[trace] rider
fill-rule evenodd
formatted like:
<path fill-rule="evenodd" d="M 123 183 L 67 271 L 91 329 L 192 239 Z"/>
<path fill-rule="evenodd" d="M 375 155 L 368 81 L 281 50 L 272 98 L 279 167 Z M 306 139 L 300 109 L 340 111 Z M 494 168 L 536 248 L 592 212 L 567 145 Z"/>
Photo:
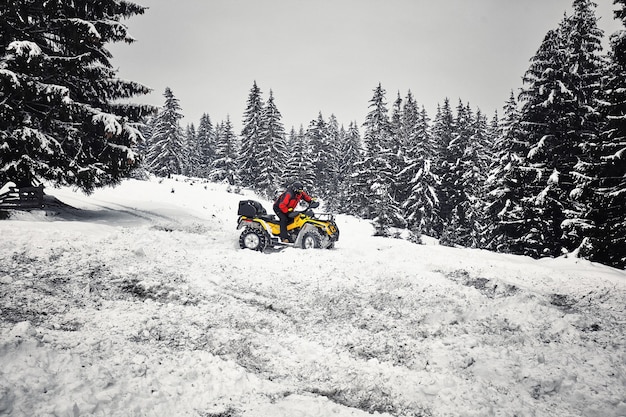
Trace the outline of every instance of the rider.
<path fill-rule="evenodd" d="M 273 208 L 280 220 L 280 237 L 281 241 L 286 243 L 290 242 L 287 232 L 287 226 L 297 214 L 294 210 L 298 205 L 301 199 L 303 199 L 307 202 L 311 203 L 314 199 L 304 191 L 304 188 L 301 182 L 296 181 L 289 187 L 278 197 L 274 203 Z"/>

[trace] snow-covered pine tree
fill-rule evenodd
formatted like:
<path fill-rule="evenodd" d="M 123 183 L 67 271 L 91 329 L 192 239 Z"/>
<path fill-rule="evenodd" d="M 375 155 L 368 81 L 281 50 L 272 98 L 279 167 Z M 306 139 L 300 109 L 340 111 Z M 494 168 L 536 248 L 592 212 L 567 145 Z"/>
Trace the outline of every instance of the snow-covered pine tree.
<path fill-rule="evenodd" d="M 354 169 L 354 165 L 361 155 L 362 151 L 362 141 L 357 122 L 354 121 L 350 123 L 340 147 L 341 159 L 341 172 L 346 172 L 351 174 Z"/>
<path fill-rule="evenodd" d="M 390 229 L 393 226 L 404 226 L 401 214 L 401 208 L 397 203 L 391 194 L 391 185 L 380 182 L 374 182 L 371 187 L 370 192 L 372 197 L 371 210 L 375 217 L 371 220 L 375 230 L 374 236 L 378 236 L 387 237 L 392 236 Z"/>
<path fill-rule="evenodd" d="M 217 156 L 217 143 L 215 131 L 212 123 L 209 114 L 205 113 L 201 116 L 197 131 L 197 138 L 199 163 L 199 169 L 198 176 L 208 178 L 212 169 L 212 164 Z"/>
<path fill-rule="evenodd" d="M 399 205 L 393 198 L 391 185 L 393 184 L 398 173 L 394 172 L 390 161 L 393 157 L 390 142 L 391 130 L 385 98 L 385 91 L 379 83 L 370 102 L 370 111 L 367 116 L 364 125 L 365 129 L 364 136 L 365 148 L 364 159 L 358 166 L 358 173 L 356 178 L 368 209 L 366 213 L 373 220 L 376 233 L 380 235 L 387 233 L 390 226 L 404 226 L 404 222 Z"/>
<path fill-rule="evenodd" d="M 226 121 L 218 125 L 214 132 L 216 142 L 215 147 L 215 158 L 211 164 L 211 169 L 208 177 L 211 181 L 222 182 L 224 181 L 231 185 L 235 185 L 239 184 L 237 164 L 238 148 L 239 148 L 237 138 L 234 132 L 232 124 L 228 115 Z"/>
<path fill-rule="evenodd" d="M 408 183 L 400 174 L 405 167 L 405 162 L 402 155 L 406 145 L 408 133 L 406 129 L 403 101 L 398 90 L 397 96 L 392 108 L 390 122 L 389 126 L 390 128 L 389 145 L 389 162 L 392 172 L 396 173 L 395 179 L 390 185 L 391 195 L 400 205 L 406 200 Z"/>
<path fill-rule="evenodd" d="M 432 138 L 430 134 L 429 121 L 427 113 L 423 106 L 420 112 L 415 100 L 409 90 L 403 109 L 403 131 L 404 139 L 402 144 L 401 153 L 404 168 L 399 174 L 400 182 L 408 185 L 399 200 L 402 204 L 403 212 L 407 222 L 407 226 L 414 235 L 416 240 L 420 240 L 422 234 L 436 236 L 435 226 L 438 222 L 437 217 L 439 202 L 437 191 L 439 180 L 433 171 L 432 164 L 434 153 Z"/>
<path fill-rule="evenodd" d="M 306 135 L 302 125 L 297 132 L 292 127 L 287 143 L 288 153 L 285 171 L 283 177 L 283 187 L 287 187 L 295 181 L 299 181 L 304 185 L 307 190 L 314 190 L 316 182 L 313 166 L 310 155 L 310 149 Z"/>
<path fill-rule="evenodd" d="M 139 163 L 135 164 L 135 168 L 131 172 L 129 176 L 131 178 L 141 180 L 147 180 L 149 177 L 149 171 L 147 170 L 145 161 L 150 144 L 150 139 L 152 136 L 154 121 L 156 114 L 156 108 L 154 113 L 143 118 L 143 123 L 138 126 L 142 136 L 143 140 L 137 143 L 136 147 L 135 147 Z"/>
<path fill-rule="evenodd" d="M 600 114 L 597 110 L 598 93 L 601 88 L 601 79 L 606 67 L 606 62 L 602 52 L 603 31 L 598 27 L 595 12 L 596 4 L 591 0 L 574 0 L 573 5 L 574 13 L 570 18 L 565 20 L 567 25 L 568 65 L 570 71 L 566 73 L 569 78 L 568 82 L 577 99 L 577 123 L 573 126 L 577 142 L 576 158 L 573 162 L 569 172 L 573 184 L 568 189 L 568 202 L 566 214 L 566 220 L 562 225 L 564 233 L 563 238 L 563 246 L 570 251 L 574 250 L 580 246 L 593 227 L 593 223 L 588 218 L 588 213 L 592 210 L 590 202 L 584 198 L 588 184 L 586 176 L 576 175 L 576 169 L 579 163 L 592 162 L 597 157 L 592 150 L 597 147 L 600 140 Z"/>
<path fill-rule="evenodd" d="M 138 127 L 144 139 L 137 144 L 137 151 L 140 157 L 141 161 L 145 161 L 145 159 L 150 143 L 150 139 L 152 135 L 154 124 L 156 114 L 152 114 L 144 118 L 144 123 Z"/>
<path fill-rule="evenodd" d="M 256 181 L 254 188 L 271 198 L 280 190 L 287 157 L 286 152 L 286 138 L 281 115 L 275 104 L 272 90 L 270 90 L 269 96 L 266 104 L 263 110 L 263 120 L 261 136 L 257 146 L 257 152 L 260 174 Z"/>
<path fill-rule="evenodd" d="M 442 199 L 446 200 L 445 205 L 450 211 L 444 219 L 444 230 L 441 236 L 441 243 L 448 245 L 472 246 L 472 220 L 468 212 L 470 205 L 470 195 L 468 175 L 473 172 L 473 165 L 470 142 L 473 134 L 473 115 L 471 109 L 459 100 L 457 107 L 453 133 L 450 141 L 446 150 L 444 166 L 445 171 L 442 177 L 442 184 L 443 188 Z"/>
<path fill-rule="evenodd" d="M 527 184 L 530 199 L 535 198 L 535 207 L 528 201 L 529 214 L 536 213 L 527 223 L 529 240 L 533 242 L 532 246 L 543 241 L 542 247 L 530 250 L 545 255 L 555 255 L 576 249 L 582 242 L 587 225 L 584 219 L 586 209 L 572 192 L 575 187 L 573 172 L 578 161 L 588 159 L 588 144 L 598 141 L 598 115 L 594 108 L 603 63 L 600 55 L 602 32 L 598 27 L 593 9 L 596 5 L 589 0 L 574 0 L 574 15 L 564 17 L 557 29 L 548 32 L 524 77 L 525 86 L 519 98 L 523 101 L 522 122 L 528 133 L 528 141 L 533 144 L 527 158 L 538 174 L 533 184 Z"/>
<path fill-rule="evenodd" d="M 350 179 L 351 189 L 349 193 L 349 200 L 345 202 L 350 204 L 345 206 L 346 211 L 351 213 L 361 218 L 370 219 L 374 218 L 373 212 L 371 195 L 371 186 L 374 180 L 372 169 L 372 160 L 369 155 L 369 151 L 366 148 L 365 142 L 363 140 L 363 147 L 358 160 L 354 163 L 354 169 Z"/>
<path fill-rule="evenodd" d="M 597 144 L 591 144 L 589 151 L 593 155 L 592 159 L 580 162 L 576 167 L 578 192 L 582 199 L 586 200 L 591 208 L 587 215 L 587 220 L 594 226 L 588 232 L 579 254 L 591 260 L 620 268 L 626 267 L 626 179 L 626 30 L 622 29 L 612 34 L 610 38 L 609 64 L 604 76 L 599 109 L 605 122 L 601 130 L 601 141 Z M 615 11 L 615 16 L 626 28 L 626 0 L 614 0 L 618 7 Z"/>
<path fill-rule="evenodd" d="M 424 107 L 422 106 L 420 117 L 418 130 L 419 134 L 418 137 L 423 137 L 418 141 L 422 144 L 423 152 L 423 169 L 416 181 L 413 181 L 412 196 L 418 195 L 422 201 L 420 210 L 422 215 L 421 224 L 421 232 L 430 236 L 437 236 L 437 225 L 441 224 L 440 211 L 440 195 L 439 191 L 441 180 L 437 174 L 434 167 L 438 160 L 438 156 L 436 152 L 437 147 L 430 130 L 430 120 Z M 414 185 L 420 184 L 417 188 Z"/>
<path fill-rule="evenodd" d="M 524 245 L 520 241 L 524 234 L 525 212 L 523 206 L 524 186 L 528 181 L 529 171 L 521 168 L 525 165 L 525 157 L 528 152 L 529 146 L 525 139 L 525 135 L 520 124 L 520 114 L 516 97 L 512 91 L 509 98 L 503 108 L 503 117 L 499 119 L 492 149 L 493 159 L 486 182 L 486 196 L 485 219 L 489 226 L 485 238 L 485 247 L 490 250 L 507 253 L 518 253 Z"/>
<path fill-rule="evenodd" d="M 199 177 L 200 168 L 199 159 L 199 151 L 195 126 L 192 122 L 185 128 L 184 145 L 184 167 L 183 171 L 184 175 L 192 177 Z"/>
<path fill-rule="evenodd" d="M 566 143 L 566 138 L 561 142 L 556 134 L 567 128 L 568 120 L 563 118 L 569 113 L 573 114 L 571 94 L 566 88 L 561 89 L 566 56 L 560 28 L 548 31 L 523 78 L 524 86 L 519 96 L 522 105 L 520 117 L 521 126 L 524 132 L 524 141 L 529 143 L 530 147 L 525 159 L 525 166 L 520 168 L 529 172 L 529 179 L 521 185 L 523 194 L 521 205 L 524 220 L 519 229 L 521 235 L 516 246 L 519 254 L 536 257 L 560 255 L 561 251 L 560 241 L 562 233 L 561 224 L 565 218 L 561 199 L 553 192 L 559 172 L 545 161 L 553 153 L 571 153 L 571 144 Z"/>
<path fill-rule="evenodd" d="M 180 125 L 180 121 L 183 117 L 178 100 L 174 95 L 171 88 L 167 87 L 164 93 L 165 101 L 164 107 L 158 112 L 154 122 L 153 135 L 150 141 L 150 147 L 148 151 L 146 161 L 148 170 L 156 175 L 164 177 L 169 177 L 173 174 L 182 174 L 185 167 L 185 139 L 184 134 Z"/>
<path fill-rule="evenodd" d="M 341 174 L 339 177 L 338 190 L 337 194 L 338 204 L 337 210 L 344 213 L 352 213 L 357 212 L 353 195 L 353 190 L 356 188 L 353 181 L 353 178 L 356 171 L 356 164 L 362 157 L 362 146 L 360 133 L 356 122 L 351 122 L 347 130 L 341 129 L 340 135 L 339 156 L 339 171 Z"/>
<path fill-rule="evenodd" d="M 411 194 L 411 187 L 410 182 L 414 177 L 419 165 L 414 162 L 419 153 L 424 151 L 417 143 L 416 138 L 418 134 L 419 118 L 419 109 L 417 103 L 409 89 L 404 101 L 398 96 L 395 102 L 392 110 L 391 127 L 393 134 L 395 143 L 398 170 L 395 187 L 396 191 L 395 195 L 398 202 L 403 205 Z"/>
<path fill-rule="evenodd" d="M 463 178 L 463 182 L 467 200 L 466 216 L 469 224 L 470 232 L 465 243 L 467 247 L 481 248 L 485 246 L 486 234 L 488 223 L 484 216 L 486 208 L 486 181 L 493 156 L 492 151 L 492 144 L 494 139 L 491 134 L 487 119 L 478 108 L 472 127 L 472 133 L 464 157 L 467 162 Z"/>
<path fill-rule="evenodd" d="M 455 125 L 454 116 L 448 98 L 445 98 L 443 105 L 438 106 L 432 129 L 433 146 L 434 150 L 432 167 L 435 175 L 439 178 L 440 183 L 438 188 L 439 202 L 439 224 L 435 225 L 436 236 L 441 237 L 443 232 L 444 226 L 452 217 L 453 205 L 452 200 L 447 197 L 452 194 L 452 188 L 453 184 L 448 184 L 450 166 L 455 162 L 449 155 L 448 147 L 453 138 L 455 130 Z"/>
<path fill-rule="evenodd" d="M 333 164 L 333 159 L 336 145 L 331 142 L 328 123 L 325 120 L 321 112 L 316 119 L 311 120 L 306 131 L 307 142 L 309 146 L 309 156 L 312 163 L 313 171 L 315 182 L 313 189 L 315 193 L 325 200 L 335 197 L 329 192 L 332 188 L 332 178 L 331 171 Z"/>
<path fill-rule="evenodd" d="M 259 144 L 262 140 L 263 128 L 264 103 L 262 99 L 261 91 L 255 81 L 251 89 L 248 97 L 246 109 L 244 115 L 242 131 L 240 137 L 240 142 L 241 146 L 238 158 L 238 166 L 239 172 L 238 176 L 242 182 L 243 186 L 251 187 L 257 189 L 256 185 L 261 173 L 260 159 L 258 154 L 259 150 L 258 148 Z"/>
<path fill-rule="evenodd" d="M 127 29 L 119 20 L 143 13 L 146 8 L 127 1 L 115 0 L 82 3 L 36 0 L 14 0 L 0 2 L 0 103 L 0 185 L 12 180 L 20 187 L 48 181 L 60 185 L 72 185 L 90 193 L 94 188 L 119 183 L 138 163 L 134 147 L 142 139 L 138 126 L 142 118 L 156 110 L 151 106 L 130 104 L 117 99 L 127 99 L 148 93 L 148 88 L 134 82 L 119 79 L 110 61 L 112 57 L 105 45 L 116 42 L 134 42 Z"/>
<path fill-rule="evenodd" d="M 339 122 L 334 114 L 331 114 L 327 123 L 327 135 L 326 164 L 326 187 L 324 191 L 324 198 L 329 208 L 334 211 L 338 208 L 339 204 L 339 197 L 338 197 L 340 178 L 342 174 L 340 170 L 341 148 L 341 143 Z"/>

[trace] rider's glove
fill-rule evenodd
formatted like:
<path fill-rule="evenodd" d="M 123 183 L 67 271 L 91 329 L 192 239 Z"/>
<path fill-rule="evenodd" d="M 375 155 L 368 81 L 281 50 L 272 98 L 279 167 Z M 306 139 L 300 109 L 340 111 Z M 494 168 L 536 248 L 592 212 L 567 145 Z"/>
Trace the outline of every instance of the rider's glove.
<path fill-rule="evenodd" d="M 288 208 L 288 212 L 292 212 L 293 210 L 293 208 Z"/>

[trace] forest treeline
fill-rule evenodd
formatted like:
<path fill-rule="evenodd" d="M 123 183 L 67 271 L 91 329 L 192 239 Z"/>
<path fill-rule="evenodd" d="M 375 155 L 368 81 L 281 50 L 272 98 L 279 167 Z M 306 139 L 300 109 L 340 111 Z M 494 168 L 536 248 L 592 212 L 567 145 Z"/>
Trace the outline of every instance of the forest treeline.
<path fill-rule="evenodd" d="M 626 44 L 623 31 L 613 34 L 609 54 L 602 54 L 603 32 L 598 28 L 592 1 L 575 0 L 572 13 L 546 34 L 523 78 L 523 86 L 517 95 L 512 92 L 501 112 L 489 117 L 460 100 L 456 104 L 445 99 L 431 119 L 410 91 L 390 102 L 382 85 L 375 87 L 366 119 L 360 127 L 355 121 L 345 126 L 332 115 L 325 119 L 321 113 L 306 126 L 286 133 L 271 90 L 266 101 L 256 81 L 250 91 L 240 134 L 235 134 L 230 120 L 213 125 L 208 114 L 203 115 L 197 128 L 189 124 L 184 132 L 179 126 L 180 107 L 171 90 L 166 90 L 166 104 L 150 125 L 146 163 L 149 170 L 159 175 L 185 174 L 252 188 L 269 198 L 295 178 L 303 182 L 334 211 L 353 214 L 373 221 L 377 235 L 388 235 L 396 228 L 407 228 L 417 242 L 423 233 L 440 239 L 441 243 L 538 257 L 571 254 L 622 268 L 626 265 L 626 160 Z M 625 20 L 624 1 L 618 1 L 617 19 Z"/>
<path fill-rule="evenodd" d="M 522 88 L 512 93 L 500 112 L 487 116 L 467 102 L 444 99 L 434 115 L 428 115 L 410 90 L 390 98 L 382 85 L 375 86 L 364 123 L 341 124 L 334 115 L 324 117 L 321 113 L 307 125 L 286 131 L 271 89 L 266 97 L 255 81 L 247 98 L 241 131 L 236 133 L 229 118 L 214 124 L 207 112 L 197 124 L 181 127 L 182 109 L 172 90 L 167 87 L 162 108 L 128 103 L 128 99 L 150 91 L 138 83 L 116 79 L 105 44 L 112 42 L 134 42 L 119 21 L 146 10 L 132 2 L 108 0 L 79 7 L 72 3 L 19 0 L 0 5 L 2 19 L 0 69 L 0 185 L 12 180 L 19 185 L 47 182 L 78 187 L 87 192 L 102 186 L 115 184 L 142 169 L 161 176 L 182 174 L 251 188 L 269 198 L 294 179 L 302 181 L 333 210 L 372 220 L 378 235 L 388 236 L 401 227 L 418 243 L 423 234 L 435 237 L 445 244 L 539 257 L 569 254 L 624 269 L 626 262 L 626 29 L 611 34 L 609 51 L 602 51 L 603 32 L 599 29 L 592 0 L 573 0 L 572 9 L 544 38 L 524 75 Z M 615 17 L 626 26 L 626 0 L 615 0 Z"/>

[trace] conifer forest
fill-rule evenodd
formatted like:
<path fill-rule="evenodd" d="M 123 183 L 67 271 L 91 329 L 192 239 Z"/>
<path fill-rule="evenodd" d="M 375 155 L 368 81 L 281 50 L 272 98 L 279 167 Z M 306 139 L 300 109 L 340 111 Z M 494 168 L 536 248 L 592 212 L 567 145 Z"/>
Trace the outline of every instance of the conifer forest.
<path fill-rule="evenodd" d="M 130 99 L 148 93 L 148 88 L 136 82 L 117 80 L 106 43 L 134 41 L 119 20 L 144 12 L 146 8 L 127 1 L 76 2 L 17 0 L 0 4 L 0 187 L 11 180 L 19 186 L 46 183 L 75 186 L 88 193 L 99 187 L 118 184 L 122 179 L 147 172 L 160 176 L 183 175 L 249 188 L 270 199 L 296 179 L 304 183 L 309 193 L 322 199 L 329 211 L 354 215 L 371 221 L 377 235 L 392 236 L 401 228 L 409 231 L 410 238 L 419 243 L 422 235 L 434 236 L 443 244 L 535 257 L 575 256 L 619 268 L 626 268 L 626 0 L 613 0 L 616 18 L 625 28 L 609 35 L 599 29 L 592 0 L 573 0 L 572 9 L 544 37 L 530 61 L 520 89 L 512 90 L 501 111 L 487 116 L 464 100 L 442 99 L 435 114 L 428 114 L 411 91 L 389 96 L 383 85 L 374 85 L 365 120 L 345 123 L 321 112 L 300 127 L 285 127 L 271 89 L 265 92 L 254 81 L 247 97 L 242 97 L 242 129 L 236 132 L 230 119 L 214 122 L 206 112 L 197 123 L 181 125 L 184 114 L 173 90 L 166 88 L 162 107 L 128 103 Z M 610 47 L 601 46 L 607 35 Z"/>

